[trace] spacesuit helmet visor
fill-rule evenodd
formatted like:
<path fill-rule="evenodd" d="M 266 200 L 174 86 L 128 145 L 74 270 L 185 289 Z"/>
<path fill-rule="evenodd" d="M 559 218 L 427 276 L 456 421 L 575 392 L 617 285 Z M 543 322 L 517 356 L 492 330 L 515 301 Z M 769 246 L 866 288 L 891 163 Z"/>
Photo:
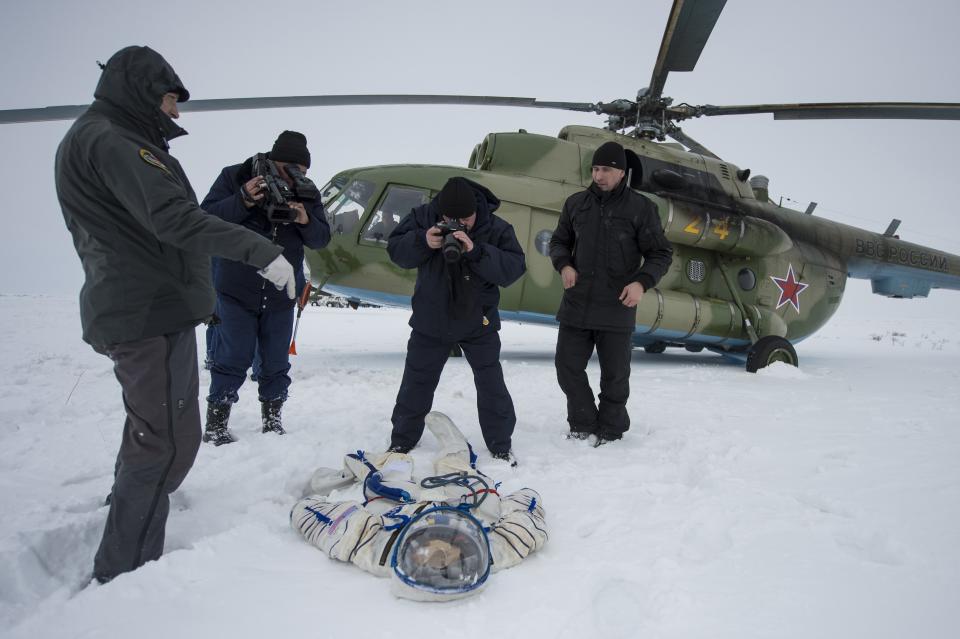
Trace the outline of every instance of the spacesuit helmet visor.
<path fill-rule="evenodd" d="M 439 506 L 423 511 L 407 524 L 396 544 L 391 562 L 396 585 L 394 592 L 399 596 L 412 599 L 439 601 L 472 595 L 483 586 L 490 572 L 491 558 L 489 541 L 481 523 L 466 511 L 448 506 Z"/>

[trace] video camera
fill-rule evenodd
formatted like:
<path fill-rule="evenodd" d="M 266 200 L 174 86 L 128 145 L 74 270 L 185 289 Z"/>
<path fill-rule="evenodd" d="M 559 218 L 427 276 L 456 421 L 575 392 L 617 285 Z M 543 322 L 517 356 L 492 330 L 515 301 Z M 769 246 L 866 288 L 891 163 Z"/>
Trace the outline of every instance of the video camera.
<path fill-rule="evenodd" d="M 296 164 L 290 163 L 285 165 L 285 171 L 294 183 L 292 189 L 283 178 L 275 162 L 269 159 L 266 154 L 260 153 L 253 157 L 253 174 L 262 178 L 265 184 L 265 197 L 261 205 L 266 212 L 267 217 L 270 222 L 287 224 L 295 221 L 298 211 L 289 206 L 291 201 L 311 202 L 318 197 L 319 191 L 314 183 L 305 176 Z"/>
<path fill-rule="evenodd" d="M 454 219 L 449 222 L 445 221 L 440 221 L 435 226 L 442 231 L 442 237 L 441 252 L 446 262 L 451 263 L 459 261 L 463 254 L 463 248 L 460 242 L 452 235 L 456 231 L 460 231 L 467 232 L 467 226 L 458 220 Z"/>

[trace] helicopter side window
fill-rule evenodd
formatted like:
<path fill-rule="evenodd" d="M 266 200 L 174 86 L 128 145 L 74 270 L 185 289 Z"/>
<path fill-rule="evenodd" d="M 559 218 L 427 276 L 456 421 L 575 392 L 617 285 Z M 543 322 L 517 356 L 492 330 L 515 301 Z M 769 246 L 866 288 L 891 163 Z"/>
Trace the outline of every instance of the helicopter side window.
<path fill-rule="evenodd" d="M 374 183 L 364 180 L 354 179 L 344 189 L 331 203 L 326 212 L 327 219 L 332 234 L 343 234 L 350 233 L 357 225 L 363 216 L 368 205 L 368 201 L 375 191 Z"/>
<path fill-rule="evenodd" d="M 391 232 L 412 209 L 428 202 L 430 197 L 429 192 L 425 190 L 406 186 L 390 185 L 380 205 L 371 217 L 364 231 L 361 239 L 374 242 L 384 247 Z"/>

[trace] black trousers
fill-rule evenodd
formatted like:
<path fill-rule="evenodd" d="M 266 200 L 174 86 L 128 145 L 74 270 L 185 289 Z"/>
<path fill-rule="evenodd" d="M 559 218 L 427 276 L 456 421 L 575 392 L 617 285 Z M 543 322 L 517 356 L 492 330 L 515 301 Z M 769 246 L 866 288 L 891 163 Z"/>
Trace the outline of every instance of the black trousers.
<path fill-rule="evenodd" d="M 413 447 L 420 441 L 424 428 L 424 418 L 432 407 L 435 392 L 444 366 L 454 345 L 412 330 L 409 341 L 404 371 L 392 418 L 391 446 Z M 457 342 L 473 371 L 476 390 L 479 422 L 485 443 L 490 451 L 496 453 L 509 451 L 516 418 L 513 403 L 505 384 L 499 359 L 501 346 L 498 331 L 490 330 Z"/>
<path fill-rule="evenodd" d="M 609 438 L 618 438 L 629 429 L 630 420 L 626 408 L 626 403 L 629 396 L 629 382 L 632 350 L 631 335 L 630 331 L 615 331 L 582 329 L 560 324 L 555 359 L 558 382 L 567 399 L 568 421 L 572 432 L 596 433 Z M 601 371 L 599 406 L 595 403 L 594 395 L 589 383 L 585 367 L 596 348 Z"/>
<path fill-rule="evenodd" d="M 169 495 L 179 487 L 193 464 L 201 439 L 200 415 L 198 401 L 199 385 L 195 331 L 191 328 L 180 332 L 96 349 L 113 360 L 115 374 L 122 388 L 126 417 L 120 449 L 117 458 L 109 512 L 102 539 L 94 561 L 94 576 L 105 581 L 160 557 L 163 550 L 166 521 L 169 509 Z"/>

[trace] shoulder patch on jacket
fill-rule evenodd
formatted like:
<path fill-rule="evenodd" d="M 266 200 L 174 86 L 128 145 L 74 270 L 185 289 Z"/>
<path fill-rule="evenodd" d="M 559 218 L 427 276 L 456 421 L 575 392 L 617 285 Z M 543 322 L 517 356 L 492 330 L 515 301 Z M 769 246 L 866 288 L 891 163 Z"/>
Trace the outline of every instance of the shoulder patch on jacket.
<path fill-rule="evenodd" d="M 169 174 L 170 172 L 168 168 L 163 163 L 159 161 L 153 153 L 144 148 L 139 148 L 139 155 L 143 161 L 150 165 L 160 169 Z"/>

